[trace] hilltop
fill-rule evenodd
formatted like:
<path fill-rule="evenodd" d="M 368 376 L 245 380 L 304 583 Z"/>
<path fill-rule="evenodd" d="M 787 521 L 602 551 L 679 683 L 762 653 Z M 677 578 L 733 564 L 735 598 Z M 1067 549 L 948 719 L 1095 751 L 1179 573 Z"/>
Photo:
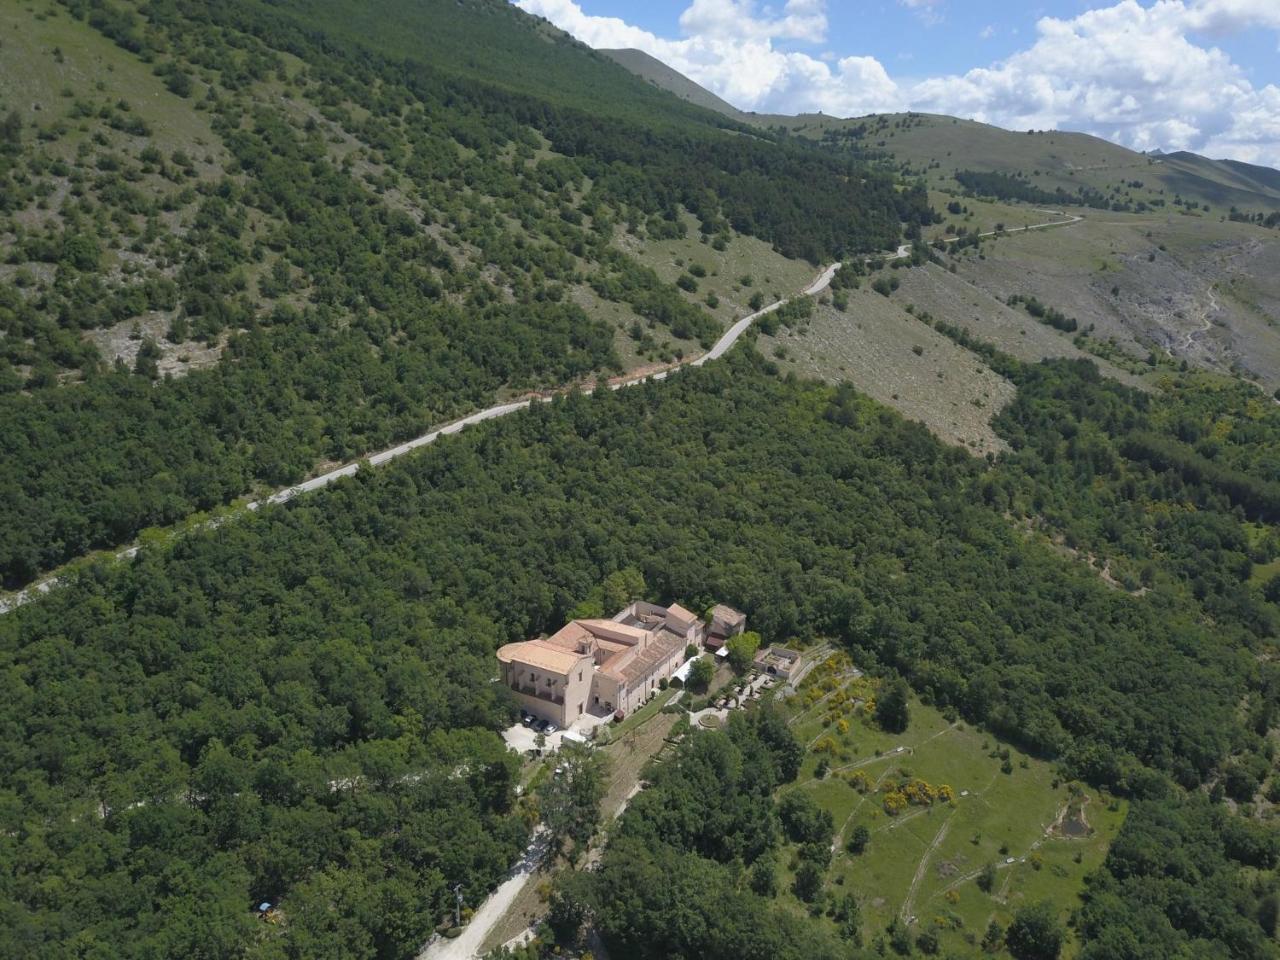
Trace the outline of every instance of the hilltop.
<path fill-rule="evenodd" d="M 1010 131 L 985 123 L 938 115 L 906 113 L 842 119 L 821 115 L 743 115 L 747 122 L 777 134 L 819 143 L 924 182 L 946 223 L 925 230 L 931 240 L 948 243 L 938 262 L 906 275 L 891 297 L 899 308 L 964 328 L 972 335 L 1026 358 L 1089 354 L 1110 373 L 1140 374 L 1165 362 L 1190 364 L 1251 379 L 1269 394 L 1280 386 L 1280 242 L 1280 171 L 1187 153 L 1142 154 L 1087 134 L 1064 131 Z M 848 378 L 916 418 L 933 401 L 917 360 L 901 349 L 903 339 L 919 346 L 934 336 L 934 331 L 880 323 L 853 326 L 828 312 L 817 342 L 827 344 L 837 329 L 844 343 L 816 350 L 794 338 L 777 345 L 784 362 L 833 379 Z M 1002 388 L 985 385 L 972 397 L 968 364 L 949 359 L 934 371 L 949 380 L 948 405 L 969 411 L 941 432 L 979 450 L 993 442 L 980 422 L 957 426 L 1000 394 Z M 1044 222 L 1059 210 L 1080 219 L 1067 230 L 998 236 L 980 252 L 956 242 L 967 235 Z M 1074 320 L 1071 331 L 1028 325 L 1026 312 L 1009 308 L 1009 297 L 1034 297 Z M 847 355 L 879 354 L 875 369 L 859 377 Z M 651 68 L 644 75 L 660 85 L 665 74 Z M 932 351 L 935 359 L 951 352 L 945 347 Z"/>
<path fill-rule="evenodd" d="M 906 173 L 923 175 L 934 189 L 963 191 L 968 185 L 956 173 L 995 173 L 1021 180 L 1025 189 L 1053 194 L 1059 191 L 1084 201 L 1143 209 L 1185 202 L 1263 212 L 1280 210 L 1280 170 L 1229 160 L 1212 160 L 1187 151 L 1140 153 L 1093 135 L 1068 131 L 1012 131 L 977 121 L 926 113 L 875 114 L 845 119 L 819 114 L 784 115 L 743 112 L 642 50 L 600 50 L 648 82 L 685 100 L 739 121 L 890 159 Z"/>
<path fill-rule="evenodd" d="M 638 49 L 608 49 L 600 48 L 599 52 L 609 57 L 630 71 L 661 89 L 668 91 L 681 99 L 738 121 L 749 121 L 750 115 L 744 113 L 656 58 Z"/>

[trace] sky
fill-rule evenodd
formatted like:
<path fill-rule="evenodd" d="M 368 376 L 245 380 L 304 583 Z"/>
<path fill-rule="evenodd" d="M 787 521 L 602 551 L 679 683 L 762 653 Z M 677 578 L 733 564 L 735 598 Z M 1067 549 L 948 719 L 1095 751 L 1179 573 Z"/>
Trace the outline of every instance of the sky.
<path fill-rule="evenodd" d="M 772 4 L 750 0 L 512 0 L 523 10 L 546 18 L 594 48 L 635 47 L 657 57 L 742 110 L 776 113 L 822 112 L 842 117 L 912 109 L 971 118 L 1011 129 L 1062 129 L 1088 132 L 1138 150 L 1192 150 L 1202 154 L 1280 167 L 1280 0 L 1043 0 L 777 0 Z"/>

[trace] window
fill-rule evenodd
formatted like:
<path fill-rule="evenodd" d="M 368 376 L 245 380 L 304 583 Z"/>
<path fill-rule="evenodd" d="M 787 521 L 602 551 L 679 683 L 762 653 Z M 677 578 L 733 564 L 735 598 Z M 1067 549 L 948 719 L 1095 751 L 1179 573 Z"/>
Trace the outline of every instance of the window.
<path fill-rule="evenodd" d="M 583 679 L 583 673 L 581 670 L 579 673 L 579 681 L 581 682 Z"/>
<path fill-rule="evenodd" d="M 578 715 L 582 715 L 583 714 L 584 706 L 582 703 L 579 703 L 578 708 Z"/>

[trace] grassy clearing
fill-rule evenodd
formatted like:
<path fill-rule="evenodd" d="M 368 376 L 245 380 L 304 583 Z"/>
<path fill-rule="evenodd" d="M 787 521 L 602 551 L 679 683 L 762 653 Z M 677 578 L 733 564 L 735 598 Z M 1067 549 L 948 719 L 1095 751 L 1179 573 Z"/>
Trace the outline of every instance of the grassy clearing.
<path fill-rule="evenodd" d="M 844 312 L 821 302 L 803 331 L 779 329 L 775 336 L 759 336 L 757 347 L 787 370 L 833 382 L 847 381 L 880 402 L 898 409 L 906 418 L 919 421 L 945 442 L 960 445 L 979 455 L 1004 449 L 1004 444 L 991 429 L 990 419 L 1014 397 L 1014 386 L 989 368 L 980 357 L 954 343 L 905 311 L 901 304 L 865 288 L 850 292 L 848 308 Z"/>
<path fill-rule="evenodd" d="M 810 792 L 832 814 L 838 835 L 826 890 L 838 898 L 848 889 L 859 898 L 864 938 L 870 941 L 896 918 L 918 931 L 937 929 L 944 955 L 981 956 L 978 943 L 992 918 L 1006 925 L 1019 905 L 1048 898 L 1060 907 L 1064 920 L 1074 905 L 1086 875 L 1099 866 L 1124 817 L 1125 805 L 1093 790 L 1060 782 L 1050 764 L 1027 756 L 987 734 L 946 718 L 936 709 L 912 700 L 910 728 L 902 735 L 888 734 L 864 717 L 866 699 L 875 697 L 875 681 L 834 676 L 848 662 L 836 657 L 830 670 L 820 670 L 789 707 L 798 719 L 792 728 L 809 747 L 797 788 Z M 894 817 L 885 812 L 885 791 L 905 778 L 952 788 L 954 802 L 938 799 L 928 806 L 910 805 Z M 856 856 L 846 851 L 846 842 L 861 825 L 872 835 L 864 852 Z M 989 893 L 980 888 L 979 877 L 987 864 L 995 866 L 995 881 Z M 792 864 L 782 864 L 779 887 L 787 890 L 793 878 Z M 816 775 L 821 763 L 829 768 L 820 780 Z M 814 697 L 828 698 L 814 708 Z"/>
<path fill-rule="evenodd" d="M 1263 585 L 1273 578 L 1280 575 L 1280 557 L 1267 563 L 1254 565 L 1251 573 L 1250 582 L 1259 586 Z"/>
<path fill-rule="evenodd" d="M 76 98 L 99 104 L 126 99 L 132 111 L 152 128 L 150 138 L 118 137 L 126 143 L 151 143 L 167 154 L 179 149 L 189 152 L 201 173 L 211 171 L 201 161 L 207 152 L 220 163 L 225 157 L 219 138 L 210 128 L 207 113 L 192 109 L 197 96 L 187 101 L 169 92 L 146 64 L 122 53 L 114 43 L 54 4 L 38 11 L 28 6 L 7 3 L 0 11 L 0 37 L 22 38 L 21 42 L 0 44 L 0 102 L 19 110 L 24 122 L 46 127 L 61 119 L 68 125 L 67 133 L 45 147 L 52 154 L 69 158 L 79 144 L 88 140 L 74 121 L 66 119 Z"/>
<path fill-rule="evenodd" d="M 697 219 L 685 214 L 686 236 L 678 239 L 662 240 L 641 239 L 619 232 L 617 242 L 620 247 L 654 270 L 666 282 L 673 283 L 695 265 L 706 271 L 705 277 L 696 277 L 697 291 L 685 292 L 686 300 L 706 305 L 707 294 L 715 294 L 720 304 L 710 312 L 726 326 L 752 311 L 748 303 L 754 293 L 761 292 L 766 303 L 795 293 L 817 274 L 819 268 L 800 260 L 787 259 L 757 238 L 735 234 L 722 252 L 714 249 L 711 244 L 702 242 Z M 750 284 L 743 284 L 743 278 L 750 278 Z"/>
<path fill-rule="evenodd" d="M 1006 202 L 962 197 L 959 193 L 934 189 L 929 192 L 931 206 L 944 217 L 942 223 L 933 225 L 925 229 L 925 239 L 931 240 L 948 237 L 947 227 L 964 228 L 970 233 L 984 233 L 995 230 L 999 225 L 1008 230 L 1038 225 L 1057 218 L 1051 212 L 1060 208 L 1016 202 Z M 960 203 L 963 212 L 958 214 L 949 213 L 948 204 Z"/>

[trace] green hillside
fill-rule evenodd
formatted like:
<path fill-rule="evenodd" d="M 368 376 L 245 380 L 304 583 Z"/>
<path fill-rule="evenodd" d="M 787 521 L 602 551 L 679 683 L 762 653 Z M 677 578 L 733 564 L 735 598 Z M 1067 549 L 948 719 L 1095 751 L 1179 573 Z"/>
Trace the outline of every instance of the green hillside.
<path fill-rule="evenodd" d="M 629 71 L 661 89 L 669 92 L 681 99 L 739 121 L 749 121 L 750 117 L 664 63 L 644 52 L 636 49 L 600 49 L 599 52 L 625 67 Z"/>
<path fill-rule="evenodd" d="M 1031 188 L 1064 197 L 1044 196 L 1043 202 L 1082 202 L 1101 206 L 1160 207 L 1176 199 L 1219 207 L 1235 207 L 1251 212 L 1280 210 L 1280 171 L 1234 161 L 1212 160 L 1185 151 L 1147 156 L 1091 135 L 1066 131 L 1011 131 L 976 121 L 922 113 L 890 114 L 844 119 L 817 114 L 793 116 L 741 113 L 689 79 L 641 51 L 604 51 L 637 75 L 687 101 L 764 128 L 822 141 L 833 147 L 889 158 L 896 164 L 927 176 L 931 186 L 940 189 L 964 188 L 954 175 L 962 171 L 1003 174 L 1021 179 Z"/>
<path fill-rule="evenodd" d="M 532 942 L 485 960 L 885 960 L 1280 960 L 1280 262 L 1273 171 L 1184 155 L 1143 156 L 1079 134 L 1009 132 L 943 117 L 731 117 L 650 62 L 593 51 L 502 0 L 65 0 L 0 6 L 0 581 L 15 587 L 68 560 L 57 583 L 0 618 L 0 957 L 39 960 L 405 960 L 433 950 L 531 933 Z M 496 649 L 640 598 L 702 611 L 727 602 L 749 619 L 725 662 L 601 731 L 612 772 L 590 760 L 507 748 L 521 709 L 496 674 Z M 258 510 L 221 509 L 508 399 L 546 398 Z M 744 696 L 756 642 L 804 652 L 813 672 Z M 782 298 L 719 360 L 639 382 L 639 374 L 698 355 L 747 312 Z M 540 865 L 512 901 L 483 902 L 534 854 Z M 823 291 L 795 297 L 822 265 L 840 259 Z"/>
<path fill-rule="evenodd" d="M 0 297 L 0 413 L 8 424 L 0 470 L 0 518 L 9 534 L 0 550 L 0 582 L 13 587 L 56 564 L 264 488 L 296 482 L 322 463 L 352 459 L 508 396 L 588 380 L 706 348 L 732 316 L 727 296 L 720 307 L 660 276 L 637 248 L 690 235 L 720 255 L 743 237 L 748 251 L 728 258 L 766 276 L 795 274 L 791 260 L 817 262 L 897 245 L 902 230 L 932 219 L 925 196 L 828 152 L 723 129 L 729 121 L 672 97 L 506 3 L 387 0 L 376 4 L 310 3 L 69 2 L 38 11 L 13 4 L 0 12 L 9 41 L 0 50 L 0 114 L 3 124 Z"/>
<path fill-rule="evenodd" d="M 1270 211 L 1280 208 L 1280 187 L 1276 183 L 1277 172 L 1256 167 L 1262 174 L 1253 174 L 1227 162 L 1211 160 L 1188 153 L 1144 155 L 1090 135 L 1066 131 L 1010 131 L 979 122 L 929 114 L 908 113 L 879 115 L 843 120 L 821 117 L 769 118 L 768 125 L 836 146 L 890 158 L 894 163 L 928 177 L 931 186 L 944 189 L 966 188 L 956 174 L 964 172 L 1004 174 L 1046 195 L 1036 202 L 1052 202 L 1059 193 L 1063 202 L 1140 212 L 1191 203 L 1209 206 L 1224 214 L 1226 207 Z"/>

